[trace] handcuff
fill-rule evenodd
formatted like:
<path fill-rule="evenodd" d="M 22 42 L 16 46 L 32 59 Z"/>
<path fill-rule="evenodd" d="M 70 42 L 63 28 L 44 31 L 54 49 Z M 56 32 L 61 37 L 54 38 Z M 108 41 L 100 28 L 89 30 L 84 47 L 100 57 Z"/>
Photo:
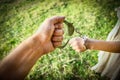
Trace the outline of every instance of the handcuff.
<path fill-rule="evenodd" d="M 73 23 L 69 22 L 66 20 L 64 20 L 64 22 L 67 26 L 68 36 L 72 36 L 74 33 L 75 32 L 79 34 L 81 38 L 83 38 L 86 43 L 87 36 L 83 35 L 82 34 L 79 30 L 78 32 L 78 29 L 73 26 Z M 61 44 L 63 45 L 58 47 L 59 49 L 63 49 L 68 43 L 70 39 L 68 39 L 65 44 Z M 86 46 L 85 47 L 86 49 Z"/>

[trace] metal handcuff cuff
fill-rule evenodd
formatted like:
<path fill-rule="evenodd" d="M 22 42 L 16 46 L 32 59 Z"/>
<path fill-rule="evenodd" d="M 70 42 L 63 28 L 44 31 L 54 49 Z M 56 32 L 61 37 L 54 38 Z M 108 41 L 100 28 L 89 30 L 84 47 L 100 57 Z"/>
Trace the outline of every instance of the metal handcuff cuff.
<path fill-rule="evenodd" d="M 81 32 L 77 31 L 79 30 L 77 29 L 73 26 L 73 23 L 71 23 L 66 20 L 64 20 L 64 22 L 67 26 L 68 34 L 68 36 L 72 36 L 75 31 L 77 33 L 82 36 L 80 37 L 83 38 L 86 43 L 87 38 L 84 34 L 84 37 Z M 65 44 L 57 48 L 63 49 L 68 43 L 70 39 L 68 39 Z M 85 49 L 87 49 L 86 46 L 85 44 Z"/>

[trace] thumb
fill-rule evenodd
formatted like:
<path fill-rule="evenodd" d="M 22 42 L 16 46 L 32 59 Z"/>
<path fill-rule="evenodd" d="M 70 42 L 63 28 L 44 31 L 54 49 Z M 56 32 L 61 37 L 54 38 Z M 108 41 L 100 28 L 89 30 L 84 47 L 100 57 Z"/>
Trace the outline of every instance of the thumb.
<path fill-rule="evenodd" d="M 50 18 L 50 21 L 54 24 L 63 22 L 65 18 L 64 16 L 54 16 Z"/>

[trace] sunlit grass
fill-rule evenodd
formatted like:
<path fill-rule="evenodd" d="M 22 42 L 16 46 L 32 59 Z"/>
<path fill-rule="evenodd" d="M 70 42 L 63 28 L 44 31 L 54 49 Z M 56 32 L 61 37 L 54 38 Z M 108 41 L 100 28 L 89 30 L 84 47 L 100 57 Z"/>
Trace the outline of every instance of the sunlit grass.
<path fill-rule="evenodd" d="M 117 20 L 115 11 L 114 10 L 115 7 L 120 5 L 119 2 L 111 2 L 115 0 L 108 1 L 90 0 L 44 0 L 22 0 L 9 4 L 4 3 L 0 4 L 0 33 L 1 31 L 0 38 L 0 57 L 1 59 L 5 56 L 13 49 L 22 41 L 34 33 L 38 28 L 41 23 L 47 18 L 56 15 L 64 15 L 68 21 L 72 22 L 76 28 L 78 28 L 80 32 L 86 35 L 91 38 L 100 39 L 101 39 L 105 40 L 107 36 L 110 31 L 114 26 Z M 96 80 L 100 79 L 104 80 L 104 78 L 102 78 L 98 75 L 91 71 L 90 68 L 97 63 L 97 55 L 98 51 L 87 51 L 83 53 L 78 53 L 73 50 L 68 45 L 63 49 L 61 50 L 57 49 L 49 54 L 41 57 L 37 62 L 33 68 L 30 73 L 26 78 L 28 80 L 79 80 Z M 76 33 L 71 37 L 66 36 L 65 34 L 64 39 L 67 39 L 78 36 L 80 35 Z M 66 30 L 65 33 L 66 35 Z"/>

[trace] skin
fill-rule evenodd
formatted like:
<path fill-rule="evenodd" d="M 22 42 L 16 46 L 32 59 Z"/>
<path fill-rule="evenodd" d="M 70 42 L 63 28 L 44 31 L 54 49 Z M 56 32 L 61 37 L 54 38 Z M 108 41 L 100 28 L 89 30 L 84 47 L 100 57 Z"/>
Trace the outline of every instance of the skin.
<path fill-rule="evenodd" d="M 54 50 L 61 45 L 63 37 L 63 31 L 62 26 L 63 28 L 63 22 L 65 17 L 61 16 L 56 16 L 49 18 L 45 20 L 39 28 L 37 32 L 27 39 L 25 40 L 15 49 L 6 57 L 1 61 L 0 66 L 0 80 L 24 80 L 24 79 L 27 75 L 33 66 L 36 62 L 41 56 L 46 54 Z"/>
<path fill-rule="evenodd" d="M 120 41 L 111 41 L 97 40 L 87 38 L 85 41 L 84 39 L 79 37 L 74 37 L 76 38 L 72 38 L 69 42 L 69 43 L 74 50 L 78 52 L 82 52 L 88 49 L 93 50 L 100 50 L 109 52 L 120 53 Z"/>

